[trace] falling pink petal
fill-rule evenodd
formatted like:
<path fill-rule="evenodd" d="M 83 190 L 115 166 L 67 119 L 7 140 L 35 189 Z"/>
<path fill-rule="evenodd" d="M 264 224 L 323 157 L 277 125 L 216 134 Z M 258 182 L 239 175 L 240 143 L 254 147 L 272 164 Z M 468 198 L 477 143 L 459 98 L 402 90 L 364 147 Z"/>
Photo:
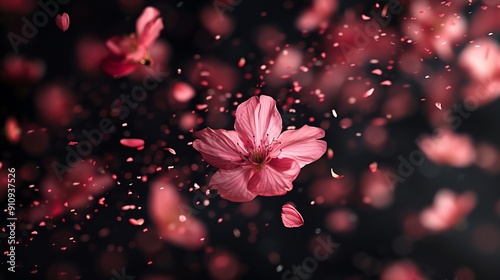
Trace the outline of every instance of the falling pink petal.
<path fill-rule="evenodd" d="M 168 150 L 171 154 L 176 155 L 176 151 L 172 148 L 165 148 L 165 150 Z"/>
<path fill-rule="evenodd" d="M 196 94 L 196 93 L 192 86 L 187 83 L 183 82 L 176 82 L 172 88 L 172 95 L 176 101 L 184 103 L 190 101 Z"/>
<path fill-rule="evenodd" d="M 132 148 L 138 148 L 144 146 L 145 141 L 141 139 L 125 138 L 120 140 L 120 144 L 121 144 L 124 146 Z"/>
<path fill-rule="evenodd" d="M 436 102 L 435 105 L 439 110 L 442 110 L 442 104 L 440 102 Z"/>
<path fill-rule="evenodd" d="M 69 28 L 70 23 L 70 19 L 68 14 L 66 13 L 61 14 L 63 15 L 57 15 L 55 19 L 56 24 L 58 28 L 64 32 Z"/>
<path fill-rule="evenodd" d="M 363 14 L 361 16 L 363 21 L 364 20 L 367 21 L 365 20 L 369 20 L 372 18 L 368 16 L 367 16 Z"/>
<path fill-rule="evenodd" d="M 281 215 L 282 221 L 285 227 L 289 228 L 293 228 L 302 226 L 304 223 L 304 221 L 301 215 L 296 209 L 295 207 L 290 204 L 286 204 L 282 206 L 282 211 Z"/>
<path fill-rule="evenodd" d="M 366 98 L 372 95 L 374 91 L 374 88 L 372 88 L 370 89 L 363 94 L 363 98 Z"/>
<path fill-rule="evenodd" d="M 378 162 L 374 162 L 370 164 L 369 167 L 371 172 L 374 173 L 377 171 L 378 164 L 376 163 Z"/>
<path fill-rule="evenodd" d="M 6 120 L 5 127 L 7 138 L 11 143 L 16 143 L 20 140 L 21 130 L 17 121 L 14 117 L 8 117 Z"/>
<path fill-rule="evenodd" d="M 131 218 L 130 217 L 129 221 L 132 225 L 139 226 L 144 224 L 144 219 L 142 218 L 137 219 Z"/>
<path fill-rule="evenodd" d="M 333 171 L 333 168 L 331 168 L 331 176 L 336 179 L 341 179 L 345 176 L 337 174 Z"/>
<path fill-rule="evenodd" d="M 241 57 L 238 63 L 238 67 L 240 67 L 240 68 L 245 66 L 246 61 L 245 58 L 242 57 L 242 59 Z"/>
<path fill-rule="evenodd" d="M 390 80 L 386 80 L 382 82 L 379 84 L 388 86 L 392 85 L 392 82 Z"/>

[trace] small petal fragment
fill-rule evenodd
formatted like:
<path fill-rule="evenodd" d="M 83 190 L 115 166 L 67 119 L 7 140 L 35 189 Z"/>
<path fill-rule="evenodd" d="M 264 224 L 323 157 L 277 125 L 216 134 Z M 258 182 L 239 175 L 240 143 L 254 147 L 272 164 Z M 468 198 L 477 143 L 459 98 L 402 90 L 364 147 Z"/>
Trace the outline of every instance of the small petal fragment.
<path fill-rule="evenodd" d="M 374 88 L 372 88 L 370 89 L 364 93 L 363 98 L 366 98 L 372 95 L 374 91 Z"/>
<path fill-rule="evenodd" d="M 331 168 L 331 176 L 336 179 L 341 179 L 345 176 L 337 174 L 333 171 L 333 168 Z"/>

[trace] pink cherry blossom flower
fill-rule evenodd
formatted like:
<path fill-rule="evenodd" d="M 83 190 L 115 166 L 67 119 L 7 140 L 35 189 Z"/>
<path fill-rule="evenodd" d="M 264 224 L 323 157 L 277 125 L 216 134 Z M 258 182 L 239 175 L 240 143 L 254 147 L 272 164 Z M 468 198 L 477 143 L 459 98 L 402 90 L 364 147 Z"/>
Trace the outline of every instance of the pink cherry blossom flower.
<path fill-rule="evenodd" d="M 438 232 L 447 230 L 454 226 L 462 220 L 474 207 L 476 203 L 476 197 L 474 193 L 469 192 L 458 195 L 452 191 L 444 188 L 437 193 L 434 199 L 434 204 L 430 207 L 424 209 L 420 216 L 421 223 L 426 228 L 432 231 Z"/>
<path fill-rule="evenodd" d="M 282 119 L 277 109 L 275 100 L 268 96 L 252 97 L 238 106 L 235 117 L 235 132 L 222 129 L 214 130 L 209 127 L 195 133 L 196 139 L 192 146 L 201 153 L 205 161 L 219 169 L 212 177 L 209 184 L 210 188 L 218 190 L 221 197 L 235 202 L 250 201 L 258 195 L 263 196 L 277 196 L 285 194 L 293 188 L 292 182 L 296 179 L 302 167 L 319 159 L 326 151 L 326 142 L 317 139 L 324 137 L 325 133 L 323 129 L 306 125 L 297 130 L 288 130 L 282 133 Z"/>
<path fill-rule="evenodd" d="M 57 15 L 55 19 L 56 24 L 58 28 L 64 32 L 69 28 L 70 23 L 70 19 L 68 14 L 66 13 L 61 14 L 63 15 Z"/>
<path fill-rule="evenodd" d="M 128 75 L 134 71 L 140 64 L 148 66 L 152 64 L 152 60 L 148 52 L 150 48 L 159 36 L 163 27 L 163 20 L 160 16 L 160 12 L 155 8 L 147 6 L 136 22 L 136 33 L 131 34 L 123 37 L 117 36 L 113 36 L 107 40 L 106 45 L 111 54 L 103 60 L 102 67 L 103 71 L 115 78 L 119 78 Z"/>
<path fill-rule="evenodd" d="M 288 203 L 282 206 L 282 211 L 281 215 L 282 221 L 285 227 L 289 228 L 293 228 L 302 226 L 304 224 L 304 220 L 303 218 L 296 208 L 292 205 Z"/>

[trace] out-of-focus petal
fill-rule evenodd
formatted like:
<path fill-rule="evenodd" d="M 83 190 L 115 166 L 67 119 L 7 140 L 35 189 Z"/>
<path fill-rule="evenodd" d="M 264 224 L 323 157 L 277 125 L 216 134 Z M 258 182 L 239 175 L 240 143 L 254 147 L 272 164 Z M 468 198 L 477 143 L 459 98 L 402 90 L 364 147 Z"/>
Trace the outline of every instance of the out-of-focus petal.
<path fill-rule="evenodd" d="M 225 169 L 232 169 L 240 166 L 241 159 L 240 152 L 247 153 L 243 149 L 238 147 L 237 144 L 239 140 L 237 133 L 234 131 L 227 131 L 222 129 L 214 130 L 210 128 L 206 128 L 195 133 L 194 136 L 198 138 L 193 143 L 193 147 L 202 154 L 204 160 L 214 167 Z"/>
<path fill-rule="evenodd" d="M 158 38 L 160 34 L 164 27 L 162 18 L 159 18 L 154 21 L 149 22 L 146 26 L 145 26 L 143 34 L 138 37 L 139 41 L 139 45 L 145 47 L 143 48 L 149 49 Z"/>
<path fill-rule="evenodd" d="M 293 186 L 292 182 L 296 179 L 300 171 L 300 167 L 298 163 L 291 159 L 272 159 L 270 162 L 263 166 L 261 170 L 253 175 L 248 184 L 248 188 L 252 193 L 263 196 L 277 196 L 286 194 L 286 192 L 292 190 Z"/>
<path fill-rule="evenodd" d="M 289 204 L 285 204 L 284 206 L 283 204 L 281 215 L 282 221 L 285 227 L 289 228 L 293 228 L 302 226 L 304 224 L 304 220 L 300 213 L 298 211 L 293 205 Z"/>
<path fill-rule="evenodd" d="M 325 137 L 325 131 L 320 128 L 304 125 L 303 127 L 297 130 L 288 130 L 282 133 L 278 140 L 280 144 L 276 146 L 273 152 L 273 156 L 276 156 L 280 158 L 289 158 L 294 160 L 302 167 L 319 159 L 326 151 L 326 142 L 318 139 Z"/>
<path fill-rule="evenodd" d="M 139 37 L 143 34 L 145 30 L 147 25 L 158 18 L 160 14 L 159 10 L 153 7 L 147 6 L 143 11 L 139 17 L 136 22 L 136 30 L 137 34 Z"/>
<path fill-rule="evenodd" d="M 254 143 L 255 148 L 256 147 L 269 144 L 273 138 L 277 138 L 280 134 L 282 129 L 282 119 L 276 107 L 276 103 L 274 99 L 265 95 L 261 95 L 260 98 L 256 96 L 253 97 L 239 105 L 236 111 L 235 129 L 238 133 L 239 137 L 243 140 L 244 144 Z"/>
<path fill-rule="evenodd" d="M 5 126 L 5 130 L 7 138 L 11 143 L 17 143 L 20 139 L 21 133 L 21 129 L 15 117 L 10 116 L 6 119 Z"/>
<path fill-rule="evenodd" d="M 166 241 L 188 250 L 195 250 L 203 246 L 208 234 L 205 226 L 200 220 L 195 217 L 191 211 L 196 211 L 187 201 L 184 201 L 176 187 L 171 184 L 168 178 L 159 178 L 151 184 L 151 192 L 149 198 L 149 209 L 150 215 L 158 230 L 158 232 Z"/>
<path fill-rule="evenodd" d="M 113 54 L 117 56 L 120 56 L 125 55 L 126 51 L 126 50 L 123 49 L 123 42 L 124 38 L 120 36 L 111 36 L 106 42 L 106 46 L 109 51 Z"/>
<path fill-rule="evenodd" d="M 237 168 L 230 170 L 225 170 L 221 169 L 216 172 L 212 177 L 208 186 L 213 189 L 217 189 L 220 196 L 225 199 L 235 202 L 244 202 L 253 200 L 257 196 L 247 189 L 248 182 L 253 173 L 252 169 Z"/>

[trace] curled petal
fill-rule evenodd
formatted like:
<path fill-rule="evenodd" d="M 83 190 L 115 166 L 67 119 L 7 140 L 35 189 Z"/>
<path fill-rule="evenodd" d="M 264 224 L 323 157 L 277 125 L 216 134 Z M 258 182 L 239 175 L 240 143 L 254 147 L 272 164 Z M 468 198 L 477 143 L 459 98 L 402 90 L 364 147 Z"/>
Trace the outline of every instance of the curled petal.
<path fill-rule="evenodd" d="M 290 228 L 299 227 L 303 225 L 304 224 L 304 220 L 303 218 L 296 208 L 290 204 L 285 204 L 284 206 L 283 204 L 281 215 L 282 221 L 285 227 Z"/>
<path fill-rule="evenodd" d="M 160 14 L 159 10 L 153 7 L 147 6 L 143 11 L 139 17 L 136 22 L 136 31 L 138 36 L 142 36 L 146 27 L 148 23 L 155 21 L 159 16 Z"/>
<path fill-rule="evenodd" d="M 320 128 L 304 125 L 303 127 L 297 130 L 288 130 L 282 133 L 278 140 L 280 144 L 276 146 L 272 155 L 280 158 L 289 158 L 294 160 L 302 167 L 319 159 L 326 151 L 326 142 L 318 139 L 325 137 L 325 131 Z"/>
<path fill-rule="evenodd" d="M 220 196 L 225 199 L 235 202 L 244 202 L 253 200 L 257 196 L 251 192 L 247 188 L 248 182 L 253 173 L 252 169 L 244 168 L 238 168 L 230 170 L 218 170 L 212 177 L 208 186 L 213 189 L 217 189 Z"/>
<path fill-rule="evenodd" d="M 255 147 L 269 144 L 273 138 L 277 138 L 280 134 L 282 129 L 282 119 L 276 107 L 276 103 L 274 99 L 265 95 L 261 95 L 260 98 L 256 96 L 253 97 L 239 105 L 236 111 L 235 129 L 238 133 L 239 137 L 243 140 L 244 144 L 253 143 Z"/>
<path fill-rule="evenodd" d="M 143 12 L 137 21 L 136 25 L 136 29 L 139 42 L 139 45 L 145 48 L 145 49 L 149 49 L 154 42 L 156 41 L 159 36 L 162 29 L 164 28 L 163 23 L 163 18 L 159 17 L 160 13 L 156 8 L 151 7 L 147 7 Z"/>
<path fill-rule="evenodd" d="M 300 167 L 297 162 L 291 159 L 273 159 L 268 163 L 259 171 L 252 176 L 248 184 L 248 188 L 252 193 L 263 196 L 276 196 L 283 195 L 294 188 L 292 183 L 296 178 L 300 171 Z"/>
<path fill-rule="evenodd" d="M 161 30 L 163 30 L 164 27 L 162 18 L 158 18 L 158 19 L 154 21 L 147 24 L 142 35 L 138 37 L 139 39 L 139 45 L 145 47 L 143 48 L 149 49 L 158 38 L 160 34 Z"/>
<path fill-rule="evenodd" d="M 70 23 L 70 19 L 68 14 L 66 13 L 61 14 L 63 15 L 57 15 L 55 19 L 56 24 L 58 28 L 64 32 L 69 28 Z"/>
<path fill-rule="evenodd" d="M 120 78 L 130 74 L 131 73 L 136 69 L 137 65 L 136 63 L 127 62 L 127 61 L 120 57 L 114 56 L 109 56 L 103 60 L 101 67 L 104 72 L 114 78 Z"/>
<path fill-rule="evenodd" d="M 240 166 L 241 159 L 240 154 L 241 152 L 246 153 L 242 148 L 238 147 L 238 143 L 239 139 L 237 133 L 234 131 L 227 131 L 222 129 L 214 130 L 210 128 L 206 128 L 195 133 L 194 136 L 198 138 L 193 143 L 193 147 L 202 154 L 204 160 L 214 167 L 225 169 L 232 169 Z"/>

